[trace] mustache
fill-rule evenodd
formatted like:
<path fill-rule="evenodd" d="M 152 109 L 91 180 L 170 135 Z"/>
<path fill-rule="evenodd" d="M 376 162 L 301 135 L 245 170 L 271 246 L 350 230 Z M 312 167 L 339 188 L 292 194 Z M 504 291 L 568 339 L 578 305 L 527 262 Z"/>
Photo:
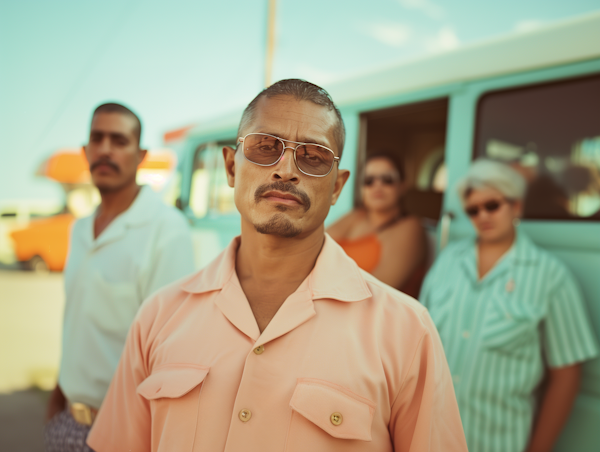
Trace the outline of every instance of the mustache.
<path fill-rule="evenodd" d="M 90 165 L 90 172 L 91 172 L 101 165 L 105 165 L 109 166 L 115 170 L 116 172 L 120 172 L 120 169 L 117 164 L 112 161 L 108 159 L 104 159 L 96 161 Z"/>
<path fill-rule="evenodd" d="M 304 192 L 299 190 L 293 183 L 289 182 L 276 181 L 272 183 L 260 185 L 256 190 L 254 196 L 256 204 L 261 200 L 262 196 L 269 191 L 276 190 L 285 193 L 289 193 L 294 196 L 300 199 L 304 207 L 305 211 L 309 210 L 311 206 L 311 202 L 309 196 Z"/>

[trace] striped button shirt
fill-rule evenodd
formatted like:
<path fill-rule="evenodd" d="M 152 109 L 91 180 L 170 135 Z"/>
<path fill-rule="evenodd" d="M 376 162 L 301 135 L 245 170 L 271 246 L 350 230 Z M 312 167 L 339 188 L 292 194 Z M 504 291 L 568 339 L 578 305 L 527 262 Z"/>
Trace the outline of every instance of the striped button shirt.
<path fill-rule="evenodd" d="M 469 450 L 473 452 L 520 452 L 525 450 L 530 436 L 535 406 L 535 391 L 543 378 L 545 367 L 563 367 L 593 358 L 598 354 L 597 343 L 587 318 L 586 311 L 580 292 L 571 274 L 561 262 L 533 244 L 524 233 L 520 232 L 513 246 L 481 281 L 478 277 L 475 241 L 471 239 L 452 244 L 442 253 L 425 279 L 420 299 L 428 309 L 439 331 L 453 377 L 455 390 Z"/>

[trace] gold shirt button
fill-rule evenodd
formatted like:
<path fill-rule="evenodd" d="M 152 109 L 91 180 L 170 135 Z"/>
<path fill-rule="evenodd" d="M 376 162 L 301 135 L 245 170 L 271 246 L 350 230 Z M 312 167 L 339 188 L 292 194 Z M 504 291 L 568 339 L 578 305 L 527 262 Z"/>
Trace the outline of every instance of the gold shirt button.
<path fill-rule="evenodd" d="M 252 415 L 251 411 L 247 409 L 242 409 L 239 413 L 239 419 L 243 422 L 247 422 L 251 419 Z"/>
<path fill-rule="evenodd" d="M 331 423 L 336 426 L 339 426 L 343 421 L 342 413 L 336 412 L 332 414 L 331 413 L 330 419 Z"/>
<path fill-rule="evenodd" d="M 264 351 L 264 346 L 262 345 L 259 346 L 253 349 L 253 352 L 257 355 L 259 355 L 263 353 Z"/>

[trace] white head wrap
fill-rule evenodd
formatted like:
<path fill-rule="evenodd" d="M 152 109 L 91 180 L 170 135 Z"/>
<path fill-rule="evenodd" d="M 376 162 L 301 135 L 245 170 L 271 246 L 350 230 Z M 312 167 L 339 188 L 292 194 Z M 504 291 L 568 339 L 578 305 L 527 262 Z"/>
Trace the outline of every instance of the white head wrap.
<path fill-rule="evenodd" d="M 506 198 L 514 200 L 522 200 L 525 194 L 527 186 L 525 178 L 518 172 L 506 164 L 497 161 L 486 159 L 478 159 L 472 164 L 467 173 L 457 184 L 457 189 L 460 200 L 464 205 L 467 191 L 471 189 L 490 188 L 496 189 L 503 194 Z"/>

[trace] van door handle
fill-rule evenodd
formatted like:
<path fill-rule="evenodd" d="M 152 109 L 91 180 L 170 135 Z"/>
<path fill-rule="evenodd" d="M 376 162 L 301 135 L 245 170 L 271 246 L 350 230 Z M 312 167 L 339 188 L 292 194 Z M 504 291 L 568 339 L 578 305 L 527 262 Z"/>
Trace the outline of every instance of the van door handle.
<path fill-rule="evenodd" d="M 449 239 L 450 229 L 451 223 L 455 216 L 452 212 L 445 212 L 442 216 L 441 220 L 440 231 L 440 238 L 439 249 L 440 251 L 444 249 L 448 243 Z"/>

